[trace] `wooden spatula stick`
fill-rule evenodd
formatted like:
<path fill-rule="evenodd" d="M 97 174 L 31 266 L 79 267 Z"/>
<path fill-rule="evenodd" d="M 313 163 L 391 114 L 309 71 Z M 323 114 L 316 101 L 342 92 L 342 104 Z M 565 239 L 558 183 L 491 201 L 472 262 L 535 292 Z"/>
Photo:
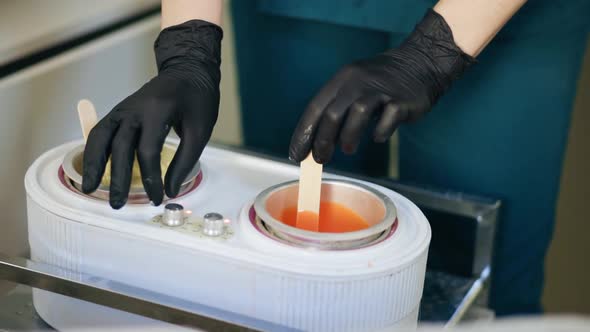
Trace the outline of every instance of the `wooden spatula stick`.
<path fill-rule="evenodd" d="M 96 125 L 97 121 L 97 114 L 94 105 L 90 101 L 86 99 L 81 99 L 77 105 L 77 110 L 84 139 L 85 143 L 92 128 Z"/>
<path fill-rule="evenodd" d="M 298 215 L 296 225 L 299 228 L 315 231 L 319 231 L 319 215 L 320 207 L 321 187 L 322 165 L 316 162 L 313 158 L 311 152 L 306 159 L 301 162 L 300 167 L 299 189 L 298 196 Z"/>

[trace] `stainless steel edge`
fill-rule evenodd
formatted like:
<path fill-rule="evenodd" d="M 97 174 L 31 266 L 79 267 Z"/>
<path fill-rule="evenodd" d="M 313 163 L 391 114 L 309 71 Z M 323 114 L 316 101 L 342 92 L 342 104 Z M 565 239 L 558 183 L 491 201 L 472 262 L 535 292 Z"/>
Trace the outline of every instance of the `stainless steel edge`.
<path fill-rule="evenodd" d="M 473 304 L 483 291 L 486 285 L 489 281 L 490 273 L 490 267 L 486 267 L 482 272 L 479 278 L 474 283 L 457 308 L 449 320 L 445 324 L 445 328 L 451 328 L 456 326 L 460 322 L 467 311 Z"/>
<path fill-rule="evenodd" d="M 6 280 L 101 305 L 173 324 L 209 331 L 296 331 L 293 329 L 231 312 L 140 288 L 107 279 L 69 271 L 55 266 L 36 262 L 21 257 L 11 257 L 0 253 L 0 280 Z"/>

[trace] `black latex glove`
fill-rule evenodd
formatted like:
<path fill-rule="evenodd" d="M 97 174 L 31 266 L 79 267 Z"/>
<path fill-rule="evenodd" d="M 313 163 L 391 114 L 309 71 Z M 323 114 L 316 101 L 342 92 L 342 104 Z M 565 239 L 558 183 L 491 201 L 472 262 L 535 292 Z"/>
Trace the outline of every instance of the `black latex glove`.
<path fill-rule="evenodd" d="M 338 142 L 345 153 L 352 153 L 356 150 L 362 135 L 369 125 L 371 119 L 377 118 L 377 124 L 372 137 L 377 142 L 385 142 L 401 123 L 416 119 L 429 110 L 440 96 L 450 85 L 475 59 L 462 52 L 454 42 L 451 30 L 442 17 L 430 9 L 423 19 L 401 46 L 373 57 L 350 64 L 339 71 L 319 92 L 310 102 L 294 131 L 289 150 L 289 157 L 298 162 L 302 161 L 312 149 L 315 161 L 325 163 L 329 161 Z"/>
<path fill-rule="evenodd" d="M 160 166 L 160 155 L 165 139 L 172 127 L 182 140 L 165 176 L 165 192 L 168 197 L 176 197 L 182 183 L 199 158 L 210 137 L 218 115 L 220 71 L 220 56 L 222 29 L 216 25 L 198 20 L 194 20 L 162 30 L 154 46 L 158 68 L 158 75 L 120 103 L 94 127 L 90 133 L 84 153 L 82 192 L 89 193 L 97 189 L 102 178 L 109 155 L 111 159 L 110 205 L 117 210 L 126 203 L 130 187 L 133 160 L 136 151 L 144 187 L 151 201 L 156 205 L 161 204 L 164 192 Z"/>

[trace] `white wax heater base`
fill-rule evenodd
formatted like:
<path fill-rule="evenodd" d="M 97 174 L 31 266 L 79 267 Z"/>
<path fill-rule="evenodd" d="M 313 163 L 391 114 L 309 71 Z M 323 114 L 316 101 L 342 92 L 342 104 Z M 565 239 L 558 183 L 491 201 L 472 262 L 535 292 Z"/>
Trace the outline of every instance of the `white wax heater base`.
<path fill-rule="evenodd" d="M 278 184 L 298 179 L 298 167 L 215 147 L 207 147 L 200 160 L 202 179 L 198 186 L 183 196 L 169 201 L 180 204 L 193 213 L 182 226 L 168 227 L 159 221 L 165 208 L 144 204 L 129 204 L 120 210 L 112 210 L 106 201 L 83 195 L 65 184 L 60 168 L 65 155 L 83 143 L 79 141 L 62 145 L 47 152 L 37 159 L 27 172 L 25 180 L 27 195 L 29 238 L 32 260 L 59 266 L 71 271 L 74 279 L 77 273 L 90 274 L 292 328 L 310 331 L 373 331 L 416 326 L 425 274 L 430 229 L 426 218 L 413 203 L 391 190 L 372 184 L 327 174 L 326 178 L 356 183 L 377 193 L 393 203 L 396 218 L 382 234 L 355 248 L 351 247 L 331 249 L 305 248 L 305 243 L 289 243 L 290 239 L 279 236 L 255 214 L 254 201 L 259 194 Z M 147 318 L 34 289 L 33 298 L 36 310 L 47 323 L 59 330 L 69 330 L 87 327 L 114 328 L 144 328 L 168 330 L 179 327 Z M 202 216 L 213 211 L 225 217 L 224 234 L 220 236 L 208 236 L 202 232 Z"/>

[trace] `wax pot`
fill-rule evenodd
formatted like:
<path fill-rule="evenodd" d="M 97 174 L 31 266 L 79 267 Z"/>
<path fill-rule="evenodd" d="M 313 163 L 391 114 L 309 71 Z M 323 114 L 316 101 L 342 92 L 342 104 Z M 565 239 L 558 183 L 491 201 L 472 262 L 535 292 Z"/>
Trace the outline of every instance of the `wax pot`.
<path fill-rule="evenodd" d="M 255 216 L 255 221 L 262 231 L 271 237 L 296 246 L 329 250 L 344 249 L 354 249 L 377 243 L 393 234 L 397 225 L 397 216 L 395 206 L 389 197 L 370 187 L 348 180 L 327 179 L 322 182 L 321 201 L 337 203 L 348 208 L 361 217 L 368 224 L 368 228 L 351 232 L 323 233 L 304 230 L 285 224 L 281 217 L 284 210 L 297 204 L 298 182 L 294 181 L 284 183 L 273 186 L 261 192 L 257 197 L 254 204 Z"/>
<path fill-rule="evenodd" d="M 86 274 L 132 285 L 136 287 L 292 328 L 309 331 L 374 331 L 416 326 L 423 286 L 430 235 L 429 223 L 419 209 L 406 198 L 384 187 L 327 173 L 323 191 L 324 198 L 341 203 L 362 216 L 371 225 L 365 229 L 337 234 L 323 233 L 303 233 L 275 219 L 278 208 L 296 198 L 298 170 L 295 166 L 221 148 L 207 147 L 201 156 L 199 169 L 206 176 L 195 175 L 199 186 L 160 206 L 138 202 L 114 211 L 105 198 L 84 195 L 78 189 L 75 175 L 66 174 L 68 155 L 83 145 L 78 141 L 59 146 L 41 155 L 28 170 L 25 180 L 27 197 L 29 241 L 32 259 L 70 270 L 74 279 Z M 85 326 L 125 327 L 169 331 L 171 325 L 35 289 L 33 295 L 35 308 L 41 317 L 58 330 L 78 329 Z M 170 140 L 167 144 L 178 145 L 178 141 Z"/>
<path fill-rule="evenodd" d="M 62 179 L 64 184 L 77 193 L 84 195 L 81 190 L 82 186 L 83 162 L 84 145 L 78 145 L 68 152 L 64 157 L 58 176 Z M 128 204 L 145 204 L 149 203 L 149 199 L 144 189 L 141 179 L 141 175 L 137 160 L 135 160 L 133 165 L 132 180 L 130 186 Z M 179 191 L 179 195 L 183 195 L 197 187 L 202 179 L 202 174 L 200 171 L 200 164 L 196 163 L 181 186 Z M 105 200 L 109 200 L 110 172 L 110 161 L 106 166 L 105 173 L 97 190 L 89 194 L 90 197 Z M 164 145 L 161 155 L 161 164 L 162 176 L 163 178 L 173 158 L 176 149 L 176 145 L 169 143 Z M 168 196 L 164 196 L 164 201 L 168 200 Z"/>

